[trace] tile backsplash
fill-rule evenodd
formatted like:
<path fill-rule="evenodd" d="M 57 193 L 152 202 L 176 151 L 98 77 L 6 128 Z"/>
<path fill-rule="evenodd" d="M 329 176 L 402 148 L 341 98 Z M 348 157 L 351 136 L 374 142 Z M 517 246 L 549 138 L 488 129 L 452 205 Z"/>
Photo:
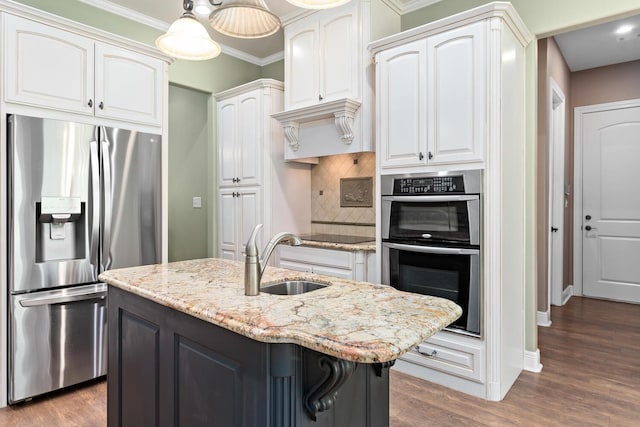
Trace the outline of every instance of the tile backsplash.
<path fill-rule="evenodd" d="M 312 166 L 311 175 L 311 233 L 322 233 L 365 236 L 375 237 L 375 199 L 372 207 L 340 207 L 340 178 L 356 178 L 373 177 L 373 186 L 372 191 L 375 195 L 375 153 L 362 153 L 337 155 L 320 158 L 317 165 Z"/>

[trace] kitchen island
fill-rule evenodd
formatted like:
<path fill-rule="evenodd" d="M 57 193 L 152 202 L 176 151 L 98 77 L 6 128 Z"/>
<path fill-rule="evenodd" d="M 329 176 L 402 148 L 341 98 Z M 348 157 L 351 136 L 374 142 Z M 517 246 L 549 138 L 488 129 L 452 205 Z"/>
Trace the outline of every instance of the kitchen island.
<path fill-rule="evenodd" d="M 326 287 L 299 295 L 244 295 L 242 263 L 217 259 L 204 259 L 107 271 L 99 278 L 109 284 L 108 426 L 126 425 L 251 426 L 388 426 L 388 371 L 394 360 L 456 319 L 462 312 L 458 306 L 444 299 L 399 292 L 390 287 L 268 267 L 262 277 L 262 287 L 284 280 L 303 279 L 326 283 Z"/>

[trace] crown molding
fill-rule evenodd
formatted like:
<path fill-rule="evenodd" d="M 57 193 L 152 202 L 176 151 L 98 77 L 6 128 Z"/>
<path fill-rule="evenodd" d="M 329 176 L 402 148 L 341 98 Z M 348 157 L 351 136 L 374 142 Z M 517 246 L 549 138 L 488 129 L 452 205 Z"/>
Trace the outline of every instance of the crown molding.
<path fill-rule="evenodd" d="M 171 24 L 166 22 L 135 11 L 126 7 L 114 3 L 107 0 L 77 0 L 80 2 L 105 11 L 118 15 L 133 21 L 138 22 L 153 28 L 165 32 Z"/>
<path fill-rule="evenodd" d="M 381 0 L 386 4 L 393 10 L 397 13 L 401 15 L 412 12 L 431 5 L 439 2 L 443 0 Z"/>
<path fill-rule="evenodd" d="M 275 54 L 262 58 L 252 55 L 240 50 L 230 47 L 226 45 L 220 44 L 223 53 L 241 60 L 260 66 L 264 66 L 280 60 L 284 59 L 284 51 L 281 51 Z"/>

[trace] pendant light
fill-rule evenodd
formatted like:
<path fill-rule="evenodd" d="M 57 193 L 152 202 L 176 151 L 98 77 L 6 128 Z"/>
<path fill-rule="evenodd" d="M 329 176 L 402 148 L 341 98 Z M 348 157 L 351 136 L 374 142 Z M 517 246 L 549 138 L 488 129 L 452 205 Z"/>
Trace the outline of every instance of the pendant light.
<path fill-rule="evenodd" d="M 291 4 L 298 7 L 302 8 L 311 9 L 326 9 L 341 6 L 347 3 L 352 0 L 286 0 Z"/>
<path fill-rule="evenodd" d="M 193 7 L 193 0 L 184 0 L 183 7 L 186 12 L 170 26 L 166 34 L 162 35 L 156 39 L 156 46 L 164 53 L 175 58 L 191 60 L 203 60 L 210 59 L 217 56 L 221 53 L 220 45 L 211 39 L 207 31 L 198 21 L 192 11 Z"/>
<path fill-rule="evenodd" d="M 223 2 L 223 4 L 213 11 L 209 17 L 209 22 L 211 27 L 222 34 L 238 38 L 245 38 L 249 39 L 265 37 L 275 33 L 282 27 L 279 18 L 269 10 L 264 0 L 229 0 Z"/>

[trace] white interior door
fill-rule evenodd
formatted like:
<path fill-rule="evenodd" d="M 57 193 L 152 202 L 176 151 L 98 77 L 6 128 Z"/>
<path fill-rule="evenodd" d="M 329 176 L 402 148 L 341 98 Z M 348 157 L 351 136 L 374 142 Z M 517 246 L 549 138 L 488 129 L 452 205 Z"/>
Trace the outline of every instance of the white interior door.
<path fill-rule="evenodd" d="M 640 303 L 640 191 L 637 187 L 640 183 L 640 106 L 636 106 L 583 113 L 581 126 L 583 161 L 582 168 L 583 177 L 582 236 L 583 258 L 583 294 L 589 296 Z"/>

